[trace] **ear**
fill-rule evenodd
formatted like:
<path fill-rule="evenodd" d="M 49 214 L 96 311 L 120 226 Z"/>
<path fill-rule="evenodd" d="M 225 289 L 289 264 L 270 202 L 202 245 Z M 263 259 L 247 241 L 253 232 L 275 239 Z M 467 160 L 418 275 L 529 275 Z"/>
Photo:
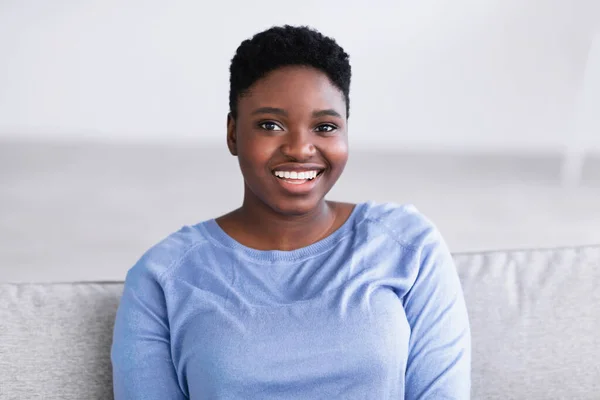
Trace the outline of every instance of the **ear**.
<path fill-rule="evenodd" d="M 234 156 L 238 156 L 237 146 L 237 142 L 236 123 L 231 113 L 227 113 L 227 145 L 231 154 Z"/>

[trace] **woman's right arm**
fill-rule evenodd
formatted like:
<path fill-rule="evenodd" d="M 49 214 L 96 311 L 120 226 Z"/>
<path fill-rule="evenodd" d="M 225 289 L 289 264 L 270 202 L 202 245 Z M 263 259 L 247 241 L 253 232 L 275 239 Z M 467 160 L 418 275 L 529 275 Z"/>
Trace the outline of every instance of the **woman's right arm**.
<path fill-rule="evenodd" d="M 167 399 L 182 400 L 187 398 L 180 387 L 171 354 L 170 333 L 165 298 L 162 288 L 143 258 L 127 274 L 124 290 L 116 316 L 111 356 L 113 371 L 114 400 L 159 399 Z"/>

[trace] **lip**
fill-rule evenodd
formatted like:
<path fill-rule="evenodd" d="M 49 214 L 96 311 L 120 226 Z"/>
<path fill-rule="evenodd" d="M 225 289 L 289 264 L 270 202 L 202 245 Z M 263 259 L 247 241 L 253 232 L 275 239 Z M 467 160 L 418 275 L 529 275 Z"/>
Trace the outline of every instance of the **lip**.
<path fill-rule="evenodd" d="M 302 183 L 292 183 L 280 178 L 276 177 L 273 173 L 271 174 L 273 178 L 282 189 L 289 194 L 294 195 L 305 195 L 311 192 L 318 183 L 324 173 L 325 172 L 321 172 L 318 176 L 311 180 L 307 180 Z M 303 171 L 307 169 L 302 168 L 300 169 L 276 169 L 279 171 Z M 320 171 L 324 171 L 324 168 L 321 168 Z M 318 168 L 312 168 L 312 170 L 316 170 Z"/>

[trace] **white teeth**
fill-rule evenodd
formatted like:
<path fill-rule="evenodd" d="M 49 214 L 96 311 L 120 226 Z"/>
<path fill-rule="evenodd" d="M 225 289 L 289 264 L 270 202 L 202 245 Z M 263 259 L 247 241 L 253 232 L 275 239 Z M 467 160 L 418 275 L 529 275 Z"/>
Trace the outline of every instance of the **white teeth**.
<path fill-rule="evenodd" d="M 273 171 L 274 175 L 280 178 L 289 179 L 306 180 L 310 180 L 315 179 L 318 174 L 318 171 L 305 171 L 301 172 L 293 171 Z"/>

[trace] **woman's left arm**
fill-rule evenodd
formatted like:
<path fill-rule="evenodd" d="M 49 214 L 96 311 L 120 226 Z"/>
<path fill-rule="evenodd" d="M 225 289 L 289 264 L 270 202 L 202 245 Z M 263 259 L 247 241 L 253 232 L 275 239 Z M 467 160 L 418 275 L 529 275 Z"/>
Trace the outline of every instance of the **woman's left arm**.
<path fill-rule="evenodd" d="M 413 286 L 404 298 L 404 306 L 407 318 L 411 328 L 407 366 L 405 378 L 405 399 L 409 400 L 438 399 L 470 400 L 471 346 L 470 327 L 463 293 L 456 268 L 449 250 L 437 232 L 437 239 L 422 248 L 419 271 Z"/>

